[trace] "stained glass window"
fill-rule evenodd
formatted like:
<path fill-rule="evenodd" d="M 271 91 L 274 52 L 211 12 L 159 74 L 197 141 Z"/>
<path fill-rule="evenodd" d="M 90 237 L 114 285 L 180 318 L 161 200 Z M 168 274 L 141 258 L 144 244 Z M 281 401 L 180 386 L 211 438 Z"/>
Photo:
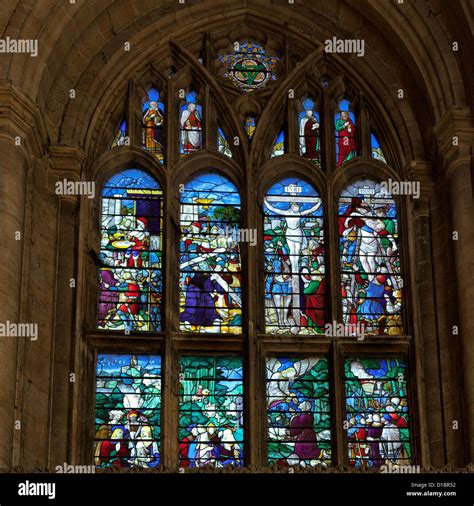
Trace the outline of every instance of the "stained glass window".
<path fill-rule="evenodd" d="M 375 133 L 371 133 L 371 149 L 372 157 L 381 161 L 385 163 L 387 163 L 381 147 L 377 139 L 374 134 Z"/>
<path fill-rule="evenodd" d="M 232 152 L 230 148 L 229 144 L 225 135 L 221 128 L 218 128 L 218 152 L 223 154 L 231 158 L 232 158 Z"/>
<path fill-rule="evenodd" d="M 357 156 L 356 125 L 355 115 L 350 108 L 350 100 L 344 99 L 339 102 L 339 109 L 335 115 L 336 147 L 336 166 L 338 167 L 343 163 Z"/>
<path fill-rule="evenodd" d="M 285 145 L 284 147 L 285 141 L 285 135 L 283 130 L 281 131 L 280 131 L 275 140 L 274 143 L 271 154 L 271 158 L 283 155 L 285 151 Z"/>
<path fill-rule="evenodd" d="M 241 279 L 240 248 L 239 249 L 240 197 L 237 189 L 229 180 L 215 173 L 205 173 L 188 182 L 181 193 L 181 203 L 180 282 L 180 330 L 213 333 L 240 333 L 242 324 Z"/>
<path fill-rule="evenodd" d="M 264 201 L 264 214 L 265 294 L 266 300 L 265 317 L 267 333 L 319 334 L 324 332 L 326 308 L 325 301 L 325 278 L 323 216 L 322 201 L 318 193 L 310 184 L 295 177 L 288 177 L 273 185 L 268 191 Z"/>
<path fill-rule="evenodd" d="M 96 367 L 95 434 L 95 463 L 97 467 L 104 468 L 113 466 L 120 467 L 131 467 L 154 468 L 160 464 L 161 356 L 155 356 L 120 354 L 99 354 Z"/>
<path fill-rule="evenodd" d="M 224 467 L 229 465 L 243 466 L 243 390 L 242 359 L 238 357 L 212 356 L 188 356 L 180 358 L 179 443 L 179 467 L 188 468 L 207 466 Z"/>
<path fill-rule="evenodd" d="M 158 183 L 146 172 L 136 169 L 127 169 L 117 174 L 106 182 L 102 194 L 101 239 L 100 259 L 103 265 L 100 269 L 99 281 L 98 322 L 98 329 L 134 331 L 159 331 L 161 326 L 162 260 L 162 191 Z"/>
<path fill-rule="evenodd" d="M 364 464 L 370 467 L 379 467 L 384 464 L 407 465 L 411 461 L 410 426 L 406 381 L 406 364 L 401 358 L 349 358 L 344 363 L 345 377 L 346 419 L 345 425 L 347 437 L 349 465 L 357 468 Z"/>
<path fill-rule="evenodd" d="M 148 91 L 148 95 L 143 104 L 142 108 L 143 116 L 143 135 L 142 144 L 144 148 L 154 154 L 162 164 L 164 160 L 164 122 L 165 106 L 158 90 L 152 88 Z"/>
<path fill-rule="evenodd" d="M 348 330 L 362 330 L 367 334 L 380 334 L 397 335 L 403 333 L 402 309 L 402 278 L 400 274 L 400 263 L 398 243 L 399 232 L 396 205 L 390 195 L 381 184 L 368 180 L 360 180 L 350 185 L 343 191 L 339 200 L 339 225 L 340 255 L 342 278 L 341 288 L 342 292 L 343 320 Z"/>
<path fill-rule="evenodd" d="M 300 155 L 316 163 L 317 166 L 320 166 L 321 157 L 320 152 L 320 119 L 318 111 L 315 108 L 315 102 L 310 98 L 306 98 L 302 100 L 302 109 L 299 113 L 299 139 Z"/>
<path fill-rule="evenodd" d="M 255 116 L 254 116 L 250 114 L 245 117 L 244 127 L 249 141 L 252 139 L 256 126 L 256 121 Z"/>
<path fill-rule="evenodd" d="M 127 127 L 125 118 L 123 119 L 120 124 L 118 131 L 116 133 L 111 146 L 112 148 L 114 147 L 121 146 L 125 145 L 127 140 L 126 137 L 126 131 Z"/>
<path fill-rule="evenodd" d="M 203 115 L 202 106 L 198 101 L 198 94 L 194 91 L 189 91 L 186 96 L 185 102 L 180 105 L 180 129 L 181 133 L 180 140 L 180 154 L 184 156 L 198 151 L 202 149 L 202 113 Z"/>
<path fill-rule="evenodd" d="M 236 42 L 232 53 L 220 56 L 220 60 L 225 68 L 224 76 L 231 80 L 235 86 L 243 91 L 248 92 L 265 87 L 269 81 L 276 79 L 276 68 L 279 62 L 279 58 L 275 56 L 270 56 L 262 46 L 253 42 L 245 41 L 241 43 Z"/>
<path fill-rule="evenodd" d="M 306 467 L 314 467 L 318 465 L 325 467 L 331 465 L 331 434 L 328 371 L 328 362 L 326 358 L 315 357 L 303 358 L 273 357 L 267 359 L 267 407 L 268 437 L 268 463 L 284 466 L 300 465 Z"/>

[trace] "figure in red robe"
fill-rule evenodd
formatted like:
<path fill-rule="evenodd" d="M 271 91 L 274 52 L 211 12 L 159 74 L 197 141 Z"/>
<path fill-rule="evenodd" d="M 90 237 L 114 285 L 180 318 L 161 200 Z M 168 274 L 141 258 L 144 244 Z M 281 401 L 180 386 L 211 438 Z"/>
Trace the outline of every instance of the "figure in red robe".
<path fill-rule="evenodd" d="M 123 426 L 114 426 L 112 429 L 111 439 L 102 441 L 100 448 L 98 457 L 102 467 L 116 466 L 119 467 L 128 467 L 128 458 L 130 457 L 130 453 L 127 442 L 124 435 L 126 431 Z"/>

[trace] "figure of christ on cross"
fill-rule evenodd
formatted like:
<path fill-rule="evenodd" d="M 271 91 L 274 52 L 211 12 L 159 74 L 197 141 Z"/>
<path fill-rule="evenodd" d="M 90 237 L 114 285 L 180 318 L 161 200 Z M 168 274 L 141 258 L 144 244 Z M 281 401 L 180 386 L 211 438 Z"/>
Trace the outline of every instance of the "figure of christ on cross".
<path fill-rule="evenodd" d="M 290 196 L 271 196 L 265 197 L 264 201 L 267 208 L 275 214 L 284 217 L 286 225 L 285 238 L 288 246 L 291 271 L 292 293 L 292 310 L 296 328 L 300 325 L 299 293 L 299 266 L 300 254 L 304 239 L 304 235 L 301 223 L 301 218 L 313 214 L 318 210 L 322 203 L 320 197 L 302 197 L 298 196 L 299 203 L 295 201 L 295 195 Z M 270 202 L 290 202 L 290 208 L 286 210 L 279 209 L 273 206 Z M 312 203 L 316 203 L 310 208 L 302 212 L 300 203 Z"/>

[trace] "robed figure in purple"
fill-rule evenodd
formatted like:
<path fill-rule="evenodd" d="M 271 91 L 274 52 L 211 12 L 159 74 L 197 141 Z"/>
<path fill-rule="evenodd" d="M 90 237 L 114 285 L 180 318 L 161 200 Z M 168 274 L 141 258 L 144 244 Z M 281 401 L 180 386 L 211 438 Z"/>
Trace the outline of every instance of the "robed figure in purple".
<path fill-rule="evenodd" d="M 322 458 L 322 450 L 317 445 L 317 438 L 314 429 L 314 417 L 310 410 L 311 404 L 305 400 L 302 407 L 303 411 L 293 417 L 290 423 L 290 436 L 296 437 L 294 453 L 302 460 L 310 460 Z"/>
<path fill-rule="evenodd" d="M 212 326 L 215 320 L 220 318 L 215 307 L 215 301 L 212 295 L 213 292 L 225 293 L 224 289 L 215 281 L 211 279 L 210 274 L 205 272 L 196 272 L 190 280 L 186 288 L 185 309 L 180 315 L 180 322 L 187 322 L 192 325 L 208 326 Z"/>

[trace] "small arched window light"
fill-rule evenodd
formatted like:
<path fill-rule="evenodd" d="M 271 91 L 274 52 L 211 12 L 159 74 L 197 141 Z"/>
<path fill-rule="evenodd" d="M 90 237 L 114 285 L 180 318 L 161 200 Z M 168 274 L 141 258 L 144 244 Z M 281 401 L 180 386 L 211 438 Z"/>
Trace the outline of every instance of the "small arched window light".
<path fill-rule="evenodd" d="M 357 156 L 358 153 L 357 144 L 356 119 L 354 114 L 350 107 L 350 100 L 344 99 L 339 102 L 339 110 L 335 113 L 336 149 L 336 166 L 338 167 L 345 162 L 350 160 Z"/>
<path fill-rule="evenodd" d="M 142 143 L 144 148 L 156 156 L 160 163 L 164 163 L 164 147 L 165 143 L 164 138 L 165 112 L 165 107 L 158 90 L 151 88 L 146 99 L 143 103 L 143 138 Z"/>
<path fill-rule="evenodd" d="M 202 133 L 203 127 L 202 123 L 203 111 L 202 105 L 198 101 L 198 93 L 195 91 L 189 91 L 186 95 L 185 101 L 180 105 L 180 116 L 179 120 L 180 124 L 180 154 L 183 156 L 197 152 L 202 149 Z"/>
<path fill-rule="evenodd" d="M 321 164 L 320 133 L 320 117 L 318 112 L 315 107 L 315 101 L 308 97 L 301 101 L 302 108 L 299 112 L 298 120 L 299 134 L 299 145 L 300 155 L 314 162 L 319 168 Z"/>

